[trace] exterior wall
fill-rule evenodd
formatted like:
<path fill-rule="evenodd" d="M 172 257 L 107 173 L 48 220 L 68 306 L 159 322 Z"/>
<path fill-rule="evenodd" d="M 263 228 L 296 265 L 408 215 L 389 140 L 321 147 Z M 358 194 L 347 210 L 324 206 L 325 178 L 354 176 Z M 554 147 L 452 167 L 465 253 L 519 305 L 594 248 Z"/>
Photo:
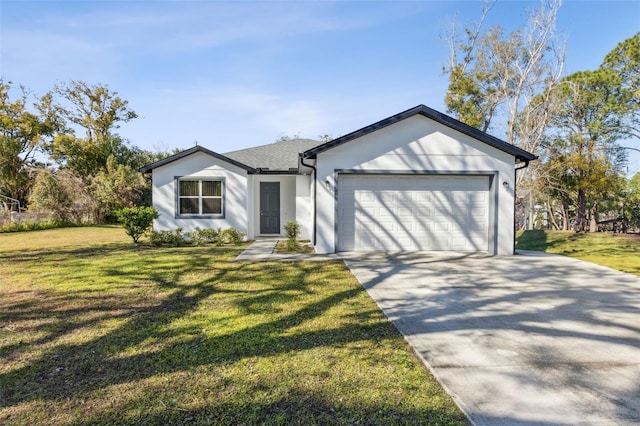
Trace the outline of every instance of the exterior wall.
<path fill-rule="evenodd" d="M 154 221 L 153 229 L 157 231 L 181 228 L 186 232 L 193 231 L 197 227 L 203 229 L 220 228 L 225 229 L 231 227 L 248 234 L 247 207 L 248 203 L 247 190 L 247 172 L 242 169 L 201 152 L 198 152 L 154 169 L 152 176 L 152 194 L 153 204 L 159 212 L 159 218 Z M 208 218 L 204 217 L 182 218 L 177 217 L 176 177 L 203 177 L 224 178 L 224 218 Z"/>
<path fill-rule="evenodd" d="M 297 200 L 296 191 L 296 175 L 251 175 L 252 198 L 250 211 L 254 213 L 250 215 L 252 226 L 252 233 L 250 238 L 260 235 L 260 182 L 280 182 L 280 235 L 285 235 L 284 226 L 287 221 L 297 220 L 296 213 Z"/>
<path fill-rule="evenodd" d="M 414 172 L 439 173 L 473 173 L 493 176 L 492 192 L 495 196 L 497 209 L 490 212 L 494 219 L 489 223 L 495 227 L 489 238 L 497 242 L 489 251 L 494 254 L 513 254 L 514 228 L 513 221 L 514 191 L 514 157 L 443 125 L 422 116 L 414 116 L 319 154 L 317 160 L 317 232 L 316 251 L 320 253 L 333 253 L 336 247 L 336 205 L 337 171 L 343 170 L 360 171 L 375 171 L 391 173 Z"/>
<path fill-rule="evenodd" d="M 312 234 L 313 214 L 311 194 L 312 188 L 312 180 L 310 175 L 296 175 L 296 187 L 295 191 L 296 209 L 295 219 L 300 225 L 300 240 L 310 240 Z"/>

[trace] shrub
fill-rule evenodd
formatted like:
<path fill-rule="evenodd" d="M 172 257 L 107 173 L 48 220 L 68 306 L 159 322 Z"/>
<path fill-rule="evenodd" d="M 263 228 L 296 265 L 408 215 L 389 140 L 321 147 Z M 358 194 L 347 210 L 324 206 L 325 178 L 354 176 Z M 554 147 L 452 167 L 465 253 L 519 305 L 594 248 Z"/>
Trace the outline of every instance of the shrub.
<path fill-rule="evenodd" d="M 238 245 L 243 241 L 245 234 L 233 228 L 223 230 L 217 229 L 201 229 L 197 227 L 195 231 L 183 233 L 181 228 L 177 228 L 173 231 L 168 231 L 151 232 L 150 237 L 151 245 L 158 246 L 169 245 L 174 247 L 186 245 L 205 246 L 203 245 L 213 244 L 217 246 L 225 244 L 231 244 Z"/>
<path fill-rule="evenodd" d="M 300 226 L 298 222 L 294 221 L 288 221 L 284 227 L 288 239 L 286 243 L 288 250 L 293 251 L 297 250 L 299 247 L 298 243 L 298 239 L 300 232 Z"/>
<path fill-rule="evenodd" d="M 186 236 L 192 244 L 197 246 L 201 246 L 209 244 L 214 244 L 219 245 L 221 231 L 218 229 L 201 229 L 198 227 L 196 227 L 195 231 L 187 233 Z"/>
<path fill-rule="evenodd" d="M 158 232 L 154 231 L 150 233 L 150 241 L 152 245 L 156 246 L 160 246 L 167 245 L 175 247 L 185 245 L 186 242 L 185 235 L 182 234 L 182 228 L 177 228 L 173 231 L 167 230 Z"/>
<path fill-rule="evenodd" d="M 82 226 L 81 224 L 55 219 L 37 222 L 13 222 L 4 224 L 0 228 L 0 233 L 23 232 L 41 230 L 58 228 L 75 227 Z"/>
<path fill-rule="evenodd" d="M 145 232 L 151 228 L 154 219 L 158 218 L 158 211 L 152 207 L 133 207 L 121 209 L 116 211 L 116 216 L 118 220 L 123 226 L 126 232 L 133 240 L 134 244 L 137 244 L 139 239 Z"/>
<path fill-rule="evenodd" d="M 245 234 L 239 231 L 234 228 L 229 228 L 220 232 L 220 240 L 221 244 L 230 244 L 237 245 L 243 242 Z"/>

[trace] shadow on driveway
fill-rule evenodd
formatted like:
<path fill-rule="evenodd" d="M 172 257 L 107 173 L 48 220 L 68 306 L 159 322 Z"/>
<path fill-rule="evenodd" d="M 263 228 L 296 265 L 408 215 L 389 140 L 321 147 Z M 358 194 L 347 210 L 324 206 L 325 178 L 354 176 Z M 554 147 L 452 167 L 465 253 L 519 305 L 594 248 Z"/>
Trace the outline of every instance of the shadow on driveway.
<path fill-rule="evenodd" d="M 345 263 L 475 424 L 636 424 L 640 422 L 640 277 L 566 257 L 527 251 L 518 256 L 489 256 L 478 254 L 430 253 L 378 254 L 348 258 Z"/>

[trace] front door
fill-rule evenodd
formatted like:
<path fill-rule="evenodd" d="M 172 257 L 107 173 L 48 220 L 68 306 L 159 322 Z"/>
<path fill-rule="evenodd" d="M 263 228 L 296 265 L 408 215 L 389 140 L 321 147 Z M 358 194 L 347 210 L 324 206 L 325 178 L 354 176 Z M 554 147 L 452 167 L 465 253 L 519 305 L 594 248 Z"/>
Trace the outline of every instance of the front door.
<path fill-rule="evenodd" d="M 280 234 L 280 182 L 260 182 L 260 234 Z"/>

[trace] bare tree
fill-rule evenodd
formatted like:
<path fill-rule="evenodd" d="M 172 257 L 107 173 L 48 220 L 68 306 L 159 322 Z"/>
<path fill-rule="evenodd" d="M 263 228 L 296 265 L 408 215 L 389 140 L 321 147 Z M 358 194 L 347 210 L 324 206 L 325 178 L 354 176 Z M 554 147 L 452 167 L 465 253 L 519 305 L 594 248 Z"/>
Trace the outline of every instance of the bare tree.
<path fill-rule="evenodd" d="M 496 1 L 488 0 L 484 4 L 479 23 L 472 28 L 466 28 L 462 37 L 455 28 L 447 39 L 450 49 L 450 61 L 444 72 L 449 75 L 449 86 L 445 100 L 449 113 L 454 113 L 461 121 L 485 131 L 498 127 L 508 142 L 536 154 L 549 119 L 548 103 L 542 94 L 560 80 L 563 71 L 565 44 L 556 33 L 556 15 L 562 4 L 562 0 L 543 0 L 538 8 L 528 12 L 528 19 L 523 27 L 505 35 L 502 26 L 494 26 L 483 32 L 482 26 Z"/>

